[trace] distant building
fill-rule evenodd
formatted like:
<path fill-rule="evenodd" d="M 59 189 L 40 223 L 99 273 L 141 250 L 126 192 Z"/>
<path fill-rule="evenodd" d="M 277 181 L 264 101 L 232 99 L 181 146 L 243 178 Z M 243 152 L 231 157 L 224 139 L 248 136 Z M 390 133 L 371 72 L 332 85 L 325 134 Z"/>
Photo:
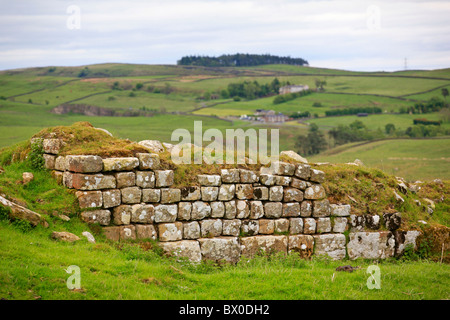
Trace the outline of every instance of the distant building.
<path fill-rule="evenodd" d="M 368 113 L 358 113 L 357 116 L 360 117 L 367 117 L 368 115 Z"/>
<path fill-rule="evenodd" d="M 281 113 L 277 113 L 279 114 L 273 114 L 267 115 L 263 117 L 263 121 L 266 123 L 283 123 L 289 119 L 289 117 Z"/>
<path fill-rule="evenodd" d="M 309 90 L 309 86 L 307 85 L 290 85 L 286 86 L 280 87 L 279 92 L 279 94 L 283 94 L 299 92 L 307 90 Z"/>

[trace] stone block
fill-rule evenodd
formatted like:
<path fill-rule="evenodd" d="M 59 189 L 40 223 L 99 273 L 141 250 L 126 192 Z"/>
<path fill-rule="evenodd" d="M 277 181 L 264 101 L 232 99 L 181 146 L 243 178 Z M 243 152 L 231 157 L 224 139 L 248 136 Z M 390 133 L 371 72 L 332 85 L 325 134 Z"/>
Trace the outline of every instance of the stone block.
<path fill-rule="evenodd" d="M 81 173 L 97 173 L 103 171 L 103 162 L 101 157 L 92 155 L 68 155 L 62 159 L 58 159 L 58 168 L 64 167 L 64 169 L 72 172 Z M 65 161 L 63 165 L 63 160 Z"/>
<path fill-rule="evenodd" d="M 223 220 L 222 223 L 222 234 L 225 236 L 239 236 L 240 234 L 241 225 L 242 221 L 238 219 L 234 219 L 230 220 Z"/>
<path fill-rule="evenodd" d="M 139 165 L 139 159 L 134 157 L 121 157 L 119 158 L 109 158 L 103 159 L 103 171 L 130 171 L 138 167 Z"/>
<path fill-rule="evenodd" d="M 316 225 L 317 233 L 327 233 L 331 232 L 332 229 L 331 224 L 331 219 L 329 218 L 318 218 L 316 222 Z"/>
<path fill-rule="evenodd" d="M 263 217 L 264 215 L 264 207 L 262 202 L 260 201 L 250 201 L 250 219 L 259 219 Z"/>
<path fill-rule="evenodd" d="M 327 217 L 330 216 L 330 212 L 331 213 L 329 201 L 326 199 L 322 200 L 319 200 L 313 201 L 313 217 L 319 218 L 323 217 Z"/>
<path fill-rule="evenodd" d="M 231 263 L 237 263 L 240 258 L 240 246 L 237 237 L 219 237 L 215 238 L 206 238 L 198 239 L 200 246 L 203 259 L 215 261 L 223 261 Z"/>
<path fill-rule="evenodd" d="M 311 169 L 310 172 L 310 176 L 309 180 L 313 182 L 319 183 L 323 183 L 325 180 L 325 173 L 322 171 L 315 169 Z"/>
<path fill-rule="evenodd" d="M 112 226 L 108 227 L 104 227 L 103 229 L 103 233 L 108 240 L 115 241 L 119 241 L 120 239 L 120 227 L 116 226 Z"/>
<path fill-rule="evenodd" d="M 139 153 L 136 155 L 139 160 L 139 169 L 142 170 L 155 170 L 159 169 L 160 163 L 160 159 L 158 154 L 146 153 Z"/>
<path fill-rule="evenodd" d="M 222 220 L 220 219 L 206 219 L 200 221 L 201 235 L 204 238 L 217 237 L 221 235 L 222 233 Z"/>
<path fill-rule="evenodd" d="M 364 216 L 365 220 L 365 226 L 370 229 L 375 230 L 379 229 L 380 227 L 380 216 L 376 214 L 372 215 L 367 214 L 367 215 Z"/>
<path fill-rule="evenodd" d="M 158 229 L 159 241 L 165 242 L 168 241 L 177 241 L 182 240 L 183 234 L 183 223 L 179 222 L 176 222 L 172 223 L 166 223 L 158 224 Z"/>
<path fill-rule="evenodd" d="M 223 201 L 229 201 L 233 199 L 234 198 L 236 189 L 234 184 L 222 184 L 219 189 L 218 198 L 218 200 Z"/>
<path fill-rule="evenodd" d="M 421 233 L 420 231 L 416 230 L 403 231 L 395 230 L 397 231 L 393 232 L 395 240 L 395 256 L 400 256 L 404 251 L 407 246 L 411 246 L 415 251 L 417 248 L 417 240 Z"/>
<path fill-rule="evenodd" d="M 290 235 L 289 237 L 288 248 L 289 253 L 297 253 L 302 258 L 308 259 L 309 258 L 313 255 L 314 251 L 314 237 L 310 235 Z"/>
<path fill-rule="evenodd" d="M 178 210 L 177 219 L 180 220 L 190 220 L 191 218 L 192 204 L 189 202 L 179 202 L 178 205 Z"/>
<path fill-rule="evenodd" d="M 383 259 L 394 256 L 395 246 L 395 242 L 394 235 L 390 232 L 351 232 L 349 235 L 349 242 L 347 245 L 347 250 L 349 258 L 352 260 L 359 258 L 372 259 Z"/>
<path fill-rule="evenodd" d="M 322 199 L 326 197 L 326 193 L 325 190 L 322 185 L 316 184 L 307 188 L 304 193 L 304 198 L 308 200 L 317 200 Z"/>
<path fill-rule="evenodd" d="M 289 229 L 289 233 L 292 235 L 299 234 L 303 233 L 303 219 L 301 218 L 290 218 L 289 221 L 290 224 Z"/>
<path fill-rule="evenodd" d="M 198 181 L 201 186 L 205 186 L 216 187 L 221 185 L 221 176 L 219 175 L 206 175 L 202 174 L 197 176 L 198 177 Z"/>
<path fill-rule="evenodd" d="M 347 223 L 348 221 L 346 217 L 335 217 L 333 220 L 333 232 L 336 233 L 344 233 L 347 229 Z"/>
<path fill-rule="evenodd" d="M 263 187 L 259 186 L 261 187 L 254 187 L 253 190 L 253 199 L 258 200 L 268 200 L 269 198 L 269 190 L 267 187 Z"/>
<path fill-rule="evenodd" d="M 148 224 L 144 225 L 135 225 L 136 231 L 136 238 L 139 239 L 146 239 L 157 240 L 157 232 L 155 226 L 152 224 Z"/>
<path fill-rule="evenodd" d="M 268 186 L 272 186 L 275 185 L 276 181 L 276 176 L 271 174 L 260 174 L 260 182 L 264 185 Z"/>
<path fill-rule="evenodd" d="M 272 201 L 282 201 L 283 199 L 283 187 L 281 186 L 271 186 L 269 192 L 269 200 Z"/>
<path fill-rule="evenodd" d="M 79 204 L 80 208 L 84 209 L 85 208 L 98 208 L 102 207 L 103 203 L 102 192 L 100 191 L 77 191 L 75 194 L 78 199 Z"/>
<path fill-rule="evenodd" d="M 159 244 L 162 249 L 166 255 L 183 258 L 188 258 L 192 263 L 197 263 L 201 262 L 202 257 L 199 242 L 194 240 L 181 240 L 183 241 L 165 242 Z"/>
<path fill-rule="evenodd" d="M 197 239 L 201 237 L 201 231 L 200 224 L 196 221 L 191 221 L 193 222 L 189 222 L 183 223 L 183 238 L 186 239 Z"/>
<path fill-rule="evenodd" d="M 63 144 L 62 140 L 60 139 L 44 139 L 43 142 L 42 146 L 45 153 L 54 154 L 58 154 Z"/>
<path fill-rule="evenodd" d="M 350 216 L 351 205 L 334 204 L 330 204 L 331 211 L 331 215 L 333 216 L 342 217 L 346 217 Z"/>
<path fill-rule="evenodd" d="M 354 214 L 350 215 L 350 227 L 351 227 L 350 231 L 352 232 L 363 231 L 365 227 L 365 217 L 363 216 L 352 215 Z"/>
<path fill-rule="evenodd" d="M 119 172 L 115 174 L 115 176 L 117 183 L 117 188 L 131 187 L 136 185 L 136 176 L 134 172 Z"/>
<path fill-rule="evenodd" d="M 211 211 L 211 218 L 223 218 L 225 213 L 225 207 L 224 203 L 220 201 L 215 201 L 217 202 L 212 202 L 210 203 Z"/>
<path fill-rule="evenodd" d="M 113 208 L 113 223 L 116 225 L 126 225 L 130 224 L 131 220 L 131 206 L 129 205 L 121 205 Z"/>
<path fill-rule="evenodd" d="M 257 235 L 259 232 L 259 221 L 257 220 L 242 220 L 241 227 L 241 234 L 245 236 L 250 236 Z"/>
<path fill-rule="evenodd" d="M 200 187 L 198 187 L 192 186 L 194 187 L 183 187 L 179 190 L 181 190 L 181 200 L 184 201 L 196 201 L 201 199 L 201 191 Z"/>
<path fill-rule="evenodd" d="M 244 200 L 249 199 L 253 199 L 253 186 L 250 184 L 236 184 L 236 190 L 235 195 L 237 199 Z"/>
<path fill-rule="evenodd" d="M 284 186 L 289 186 L 291 182 L 292 178 L 293 177 L 285 176 L 275 176 L 275 185 Z"/>
<path fill-rule="evenodd" d="M 155 175 L 153 172 L 149 171 L 136 171 L 136 185 L 142 188 L 154 188 L 155 186 Z"/>
<path fill-rule="evenodd" d="M 239 169 L 222 169 L 221 172 L 221 177 L 222 183 L 239 183 L 240 181 Z"/>
<path fill-rule="evenodd" d="M 134 223 L 150 224 L 154 222 L 155 211 L 153 205 L 145 204 L 136 204 L 131 206 L 131 222 Z"/>
<path fill-rule="evenodd" d="M 64 173 L 60 171 L 55 171 L 54 169 L 51 173 L 52 176 L 56 181 L 59 185 L 63 185 L 63 179 Z"/>
<path fill-rule="evenodd" d="M 121 189 L 120 188 L 122 197 L 121 196 L 122 202 L 122 203 L 127 204 L 133 204 L 140 203 L 141 201 L 142 190 L 138 187 L 128 187 L 126 188 Z"/>
<path fill-rule="evenodd" d="M 216 201 L 218 197 L 219 192 L 219 188 L 217 187 L 201 187 L 201 192 L 202 198 L 201 196 L 202 201 Z"/>
<path fill-rule="evenodd" d="M 345 258 L 346 254 L 346 240 L 345 235 L 341 234 L 323 234 L 321 235 L 314 235 L 315 247 L 314 251 L 316 255 L 320 256 L 321 255 L 326 256 L 334 260 L 340 260 Z"/>
<path fill-rule="evenodd" d="M 277 175 L 291 176 L 294 175 L 296 167 L 294 164 L 289 163 L 280 161 L 275 161 L 277 162 L 272 163 L 272 167 L 273 167 L 275 171 L 273 172 Z"/>
<path fill-rule="evenodd" d="M 136 238 L 136 230 L 134 225 L 127 225 L 125 226 L 120 226 L 119 229 L 119 234 L 120 240 L 135 240 Z"/>
<path fill-rule="evenodd" d="M 168 205 L 170 204 L 162 204 L 155 206 L 155 212 L 154 221 L 157 223 L 162 223 L 175 222 L 178 212 L 178 205 L 174 204 Z"/>
<path fill-rule="evenodd" d="M 168 204 L 178 202 L 181 200 L 181 190 L 179 189 L 168 188 L 165 188 L 161 189 L 161 203 L 166 204 Z"/>
<path fill-rule="evenodd" d="M 280 153 L 280 157 L 287 157 L 295 161 L 296 162 L 305 163 L 309 162 L 305 158 L 301 156 L 297 153 L 294 151 L 290 150 L 288 151 L 283 151 Z"/>
<path fill-rule="evenodd" d="M 294 188 L 293 188 L 287 187 L 289 188 L 284 188 L 284 201 L 287 202 L 301 202 L 303 199 L 303 193 L 301 190 Z"/>
<path fill-rule="evenodd" d="M 240 175 L 240 182 L 243 183 L 254 183 L 258 182 L 259 179 L 257 174 L 251 170 L 239 169 Z"/>
<path fill-rule="evenodd" d="M 156 170 L 155 173 L 156 183 L 156 187 L 169 187 L 173 185 L 174 181 L 174 174 L 173 170 Z"/>
<path fill-rule="evenodd" d="M 161 189 L 142 189 L 142 202 L 149 203 L 156 203 L 160 202 L 161 198 Z"/>
<path fill-rule="evenodd" d="M 66 169 L 66 157 L 64 156 L 57 156 L 55 160 L 55 170 L 61 171 L 65 171 Z M 95 172 L 100 172 L 98 171 L 97 171 Z M 102 165 L 102 162 L 101 163 Z M 100 170 L 101 172 L 101 169 Z"/>
<path fill-rule="evenodd" d="M 283 203 L 282 216 L 283 217 L 296 217 L 300 216 L 300 212 L 301 208 L 299 203 L 297 202 L 293 202 L 289 203 Z"/>
<path fill-rule="evenodd" d="M 311 217 L 312 215 L 313 208 L 312 203 L 311 201 L 302 201 L 301 205 L 300 214 L 301 217 Z"/>
<path fill-rule="evenodd" d="M 303 219 L 304 225 L 304 229 L 303 233 L 306 234 L 312 234 L 316 233 L 316 220 L 313 218 L 305 218 Z"/>
<path fill-rule="evenodd" d="M 287 253 L 287 236 L 277 236 L 267 235 L 259 236 L 247 237 L 241 238 L 241 255 L 247 258 L 252 258 L 257 255 L 262 254 L 267 255 L 275 253 Z"/>
<path fill-rule="evenodd" d="M 112 189 L 110 190 L 106 190 L 102 192 L 103 206 L 105 208 L 110 208 L 115 207 L 121 204 L 121 194 L 120 190 L 116 189 Z"/>
<path fill-rule="evenodd" d="M 236 203 L 236 218 L 241 219 L 245 219 L 249 217 L 250 213 L 250 209 L 247 201 L 245 200 L 237 200 Z"/>
<path fill-rule="evenodd" d="M 211 208 L 209 204 L 205 202 L 201 201 L 196 201 L 192 203 L 191 219 L 194 220 L 201 220 L 211 215 Z"/>
<path fill-rule="evenodd" d="M 236 201 L 232 200 L 234 201 L 229 201 L 224 203 L 225 207 L 225 213 L 224 217 L 227 219 L 233 219 L 236 217 L 237 211 L 236 205 Z"/>
<path fill-rule="evenodd" d="M 400 228 L 401 224 L 401 214 L 399 213 L 383 213 L 383 218 L 385 225 L 386 229 L 391 230 L 389 231 L 394 231 Z"/>
<path fill-rule="evenodd" d="M 275 233 L 274 232 L 275 228 L 275 224 L 274 221 L 276 220 L 268 219 L 260 219 L 259 222 L 259 234 L 267 235 Z"/>
<path fill-rule="evenodd" d="M 98 223 L 103 226 L 106 226 L 110 224 L 111 218 L 111 212 L 108 210 L 95 210 L 91 211 L 85 211 L 80 214 L 82 220 L 87 223 Z"/>
<path fill-rule="evenodd" d="M 274 222 L 274 229 L 275 233 L 286 233 L 289 231 L 289 227 L 290 223 L 288 219 L 282 218 L 280 219 L 276 219 Z"/>
<path fill-rule="evenodd" d="M 295 173 L 294 173 L 296 177 L 297 177 L 304 180 L 309 180 L 311 172 L 311 168 L 309 165 L 305 164 L 298 164 L 296 167 Z"/>
<path fill-rule="evenodd" d="M 72 174 L 68 172 L 65 172 L 65 177 L 70 175 L 70 179 L 71 187 L 80 190 L 91 190 L 112 189 L 116 189 L 116 181 L 115 177 L 111 175 L 95 174 L 86 174 L 76 173 Z"/>
<path fill-rule="evenodd" d="M 43 154 L 44 162 L 44 167 L 47 169 L 51 170 L 55 169 L 55 164 L 56 156 L 54 155 L 47 154 Z"/>
<path fill-rule="evenodd" d="M 299 189 L 303 191 L 306 190 L 307 186 L 307 185 L 306 181 L 295 178 L 292 178 L 292 180 L 290 186 L 294 188 Z"/>
<path fill-rule="evenodd" d="M 267 218 L 280 218 L 282 215 L 282 209 L 283 207 L 281 202 L 266 202 L 264 205 L 264 210 L 266 219 Z"/>

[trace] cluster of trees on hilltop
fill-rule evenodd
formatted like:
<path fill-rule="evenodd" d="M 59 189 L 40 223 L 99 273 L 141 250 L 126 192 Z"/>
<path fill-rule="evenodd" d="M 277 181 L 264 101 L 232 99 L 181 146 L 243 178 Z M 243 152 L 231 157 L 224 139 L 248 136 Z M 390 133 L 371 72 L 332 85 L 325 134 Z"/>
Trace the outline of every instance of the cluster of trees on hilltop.
<path fill-rule="evenodd" d="M 243 66 L 253 66 L 269 64 L 277 64 L 300 65 L 298 66 L 308 65 L 307 61 L 301 58 L 282 57 L 268 54 L 242 54 L 238 53 L 233 55 L 222 55 L 218 57 L 200 56 L 185 56 L 176 62 L 179 65 L 192 65 L 212 67 L 220 67 Z"/>

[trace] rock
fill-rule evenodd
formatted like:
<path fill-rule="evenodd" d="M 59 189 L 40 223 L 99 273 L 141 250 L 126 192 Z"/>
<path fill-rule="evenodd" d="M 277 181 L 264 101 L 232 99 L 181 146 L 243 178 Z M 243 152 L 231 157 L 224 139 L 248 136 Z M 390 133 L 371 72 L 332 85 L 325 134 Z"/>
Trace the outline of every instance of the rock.
<path fill-rule="evenodd" d="M 267 218 L 279 218 L 282 216 L 282 212 L 283 206 L 281 202 L 266 202 L 264 205 L 264 210 L 266 219 Z"/>
<path fill-rule="evenodd" d="M 258 176 L 255 172 L 248 170 L 243 169 L 239 169 L 240 175 L 240 182 L 243 183 L 254 183 L 259 181 L 259 177 Z"/>
<path fill-rule="evenodd" d="M 192 205 L 190 202 L 179 202 L 178 205 L 178 211 L 177 220 L 186 220 L 186 221 L 191 219 L 191 215 Z"/>
<path fill-rule="evenodd" d="M 118 172 L 120 173 L 116 173 L 115 176 L 117 183 L 117 188 L 121 188 L 135 186 L 136 184 L 136 176 L 134 172 Z"/>
<path fill-rule="evenodd" d="M 396 201 L 399 202 L 403 203 L 405 201 L 397 192 L 393 190 L 394 196 Z"/>
<path fill-rule="evenodd" d="M 435 209 L 435 205 L 434 201 L 431 200 L 427 198 L 423 198 L 423 201 L 427 202 L 432 209 Z"/>
<path fill-rule="evenodd" d="M 334 204 L 330 204 L 331 214 L 332 216 L 341 217 L 345 217 L 350 216 L 351 205 Z"/>
<path fill-rule="evenodd" d="M 66 169 L 66 157 L 64 156 L 57 156 L 55 160 L 54 169 L 60 171 L 65 171 Z"/>
<path fill-rule="evenodd" d="M 233 199 L 235 195 L 235 185 L 233 184 L 222 184 L 219 189 L 218 200 L 223 201 L 228 201 Z"/>
<path fill-rule="evenodd" d="M 260 201 L 250 201 L 250 219 L 259 219 L 263 217 L 264 215 L 264 207 L 262 202 Z"/>
<path fill-rule="evenodd" d="M 174 174 L 173 170 L 157 170 L 155 171 L 156 183 L 156 187 L 169 187 L 173 185 L 174 181 Z"/>
<path fill-rule="evenodd" d="M 44 167 L 47 169 L 51 170 L 55 169 L 55 161 L 56 157 L 55 155 L 43 154 L 44 162 Z"/>
<path fill-rule="evenodd" d="M 116 188 L 116 181 L 115 177 L 111 175 L 95 174 L 89 174 L 73 173 L 65 172 L 64 177 L 64 182 L 67 187 L 76 189 L 84 191 L 89 190 L 114 189 Z M 66 184 L 68 182 L 69 186 Z"/>
<path fill-rule="evenodd" d="M 289 231 L 289 227 L 290 223 L 288 219 L 282 218 L 280 219 L 276 219 L 274 222 L 274 232 L 277 233 L 286 233 Z"/>
<path fill-rule="evenodd" d="M 111 158 L 103 159 L 103 171 L 127 171 L 132 170 L 138 167 L 139 165 L 139 159 L 135 157 L 124 157 L 120 158 Z"/>
<path fill-rule="evenodd" d="M 107 130 L 103 128 L 95 128 L 93 129 L 99 130 L 105 133 L 111 137 L 113 137 L 113 135 Z"/>
<path fill-rule="evenodd" d="M 97 208 L 102 207 L 103 204 L 102 193 L 101 191 L 77 191 L 75 194 L 78 199 L 79 204 L 80 208 L 84 209 L 85 208 Z"/>
<path fill-rule="evenodd" d="M 107 190 L 102 192 L 103 206 L 105 208 L 111 208 L 117 206 L 121 204 L 121 194 L 120 190 L 116 189 L 111 189 L 113 190 Z"/>
<path fill-rule="evenodd" d="M 201 220 L 200 222 L 201 232 L 201 236 L 204 238 L 217 237 L 221 235 L 222 233 L 222 220 L 220 219 L 207 219 L 205 220 Z"/>
<path fill-rule="evenodd" d="M 211 211 L 211 218 L 223 218 L 225 213 L 225 207 L 224 203 L 220 201 L 215 201 L 217 202 L 212 202 L 210 203 Z"/>
<path fill-rule="evenodd" d="M 10 209 L 9 215 L 14 219 L 18 219 L 28 221 L 31 225 L 36 226 L 40 224 L 44 226 L 44 227 L 48 227 L 48 224 L 43 217 L 39 214 L 35 212 L 24 207 L 14 203 L 1 196 L 0 197 L 0 204 Z"/>
<path fill-rule="evenodd" d="M 83 221 L 87 223 L 98 223 L 103 226 L 106 226 L 110 224 L 111 218 L 111 212 L 108 210 L 94 210 L 92 211 L 87 211 L 81 212 L 80 216 Z"/>
<path fill-rule="evenodd" d="M 364 216 L 350 215 L 350 219 L 351 231 L 354 232 L 359 231 L 363 231 L 365 226 L 365 218 Z"/>
<path fill-rule="evenodd" d="M 284 188 L 284 201 L 287 202 L 301 202 L 303 199 L 303 192 L 300 190 L 295 188 L 291 188 L 287 187 L 289 188 Z"/>
<path fill-rule="evenodd" d="M 155 207 L 155 214 L 154 221 L 157 223 L 175 222 L 178 212 L 178 207 L 176 204 L 170 205 L 161 204 L 156 206 Z"/>
<path fill-rule="evenodd" d="M 297 153 L 291 150 L 287 151 L 281 151 L 280 156 L 280 157 L 284 156 L 289 158 L 297 162 L 306 163 L 308 163 L 307 159 L 304 158 Z"/>
<path fill-rule="evenodd" d="M 236 205 L 236 201 L 232 200 L 234 201 L 229 201 L 224 203 L 225 207 L 225 216 L 224 214 L 225 219 L 233 219 L 236 217 L 237 211 Z"/>
<path fill-rule="evenodd" d="M 331 232 L 332 229 L 331 224 L 331 219 L 329 218 L 318 218 L 316 222 L 316 225 L 317 233 L 327 233 Z"/>
<path fill-rule="evenodd" d="M 198 175 L 198 181 L 201 186 L 216 186 L 216 187 L 221 185 L 221 176 L 219 175 Z"/>
<path fill-rule="evenodd" d="M 236 186 L 236 190 L 235 194 L 236 198 L 242 200 L 249 199 L 253 199 L 253 186 L 250 184 L 237 184 Z"/>
<path fill-rule="evenodd" d="M 200 200 L 201 198 L 201 191 L 200 187 L 196 187 L 195 186 L 191 187 L 184 187 L 180 189 L 181 191 L 181 200 L 184 201 L 193 201 Z"/>
<path fill-rule="evenodd" d="M 361 160 L 357 159 L 355 159 L 353 163 L 359 166 L 364 166 L 363 162 Z"/>
<path fill-rule="evenodd" d="M 88 231 L 84 231 L 83 233 L 82 231 L 82 235 L 87 238 L 88 242 L 92 243 L 96 243 L 94 236 L 89 232 Z"/>
<path fill-rule="evenodd" d="M 136 204 L 131 206 L 131 222 L 134 223 L 150 224 L 154 222 L 155 211 L 153 205 L 143 204 Z"/>
<path fill-rule="evenodd" d="M 161 201 L 159 201 L 163 204 L 168 204 L 178 202 L 181 200 L 181 191 L 180 189 L 170 188 L 164 188 L 162 189 L 161 190 Z"/>
<path fill-rule="evenodd" d="M 286 176 L 275 176 L 275 183 L 276 185 L 285 186 L 289 186 L 292 179 L 292 177 Z"/>
<path fill-rule="evenodd" d="M 180 222 L 176 222 L 172 223 L 166 223 L 158 224 L 158 228 L 159 240 L 163 242 L 168 241 L 175 241 L 182 240 L 183 232 L 183 224 Z"/>
<path fill-rule="evenodd" d="M 304 198 L 310 200 L 317 200 L 325 198 L 326 196 L 325 190 L 322 185 L 318 184 L 316 184 L 307 188 L 304 193 Z"/>
<path fill-rule="evenodd" d="M 259 233 L 259 224 L 258 220 L 243 220 L 241 224 L 241 233 L 246 236 L 251 236 L 255 235 Z"/>
<path fill-rule="evenodd" d="M 390 257 L 394 255 L 394 250 L 395 242 L 393 234 L 390 232 L 355 232 L 349 234 L 349 242 L 347 245 L 347 250 L 349 258 L 352 260 L 359 258 L 372 259 L 383 259 Z"/>
<path fill-rule="evenodd" d="M 236 203 L 236 218 L 241 219 L 245 219 L 249 217 L 250 213 L 250 209 L 248 204 L 246 200 L 237 200 Z"/>
<path fill-rule="evenodd" d="M 197 239 L 201 237 L 201 231 L 200 224 L 196 221 L 191 221 L 193 222 L 189 222 L 183 223 L 183 238 L 186 239 Z"/>
<path fill-rule="evenodd" d="M 306 234 L 315 234 L 316 232 L 316 220 L 313 218 L 305 218 L 303 219 L 304 225 L 303 233 Z"/>
<path fill-rule="evenodd" d="M 136 155 L 139 160 L 139 169 L 142 170 L 155 170 L 159 169 L 160 163 L 160 158 L 158 154 L 146 153 L 138 153 Z"/>
<path fill-rule="evenodd" d="M 321 235 L 314 235 L 315 247 L 315 254 L 319 256 L 322 255 L 326 256 L 334 260 L 340 260 L 345 258 L 346 254 L 346 240 L 345 235 L 341 234 L 325 234 Z"/>
<path fill-rule="evenodd" d="M 184 240 L 180 241 L 170 242 L 159 243 L 160 246 L 167 255 L 172 256 L 178 257 L 187 258 L 192 262 L 197 263 L 201 262 L 202 257 L 199 242 L 192 240 Z"/>
<path fill-rule="evenodd" d="M 405 182 L 401 181 L 398 181 L 397 186 L 397 187 L 403 194 L 407 194 L 408 189 L 409 189 Z"/>
<path fill-rule="evenodd" d="M 223 220 L 222 223 L 222 234 L 225 236 L 236 236 L 236 237 L 240 235 L 241 225 L 241 220 L 237 219 L 233 219 L 231 220 Z"/>
<path fill-rule="evenodd" d="M 347 223 L 348 221 L 346 217 L 335 217 L 333 220 L 333 232 L 336 233 L 344 233 L 347 229 Z"/>
<path fill-rule="evenodd" d="M 328 199 L 323 199 L 325 200 L 317 200 L 313 201 L 313 211 L 312 216 L 316 218 L 326 217 L 330 216 L 331 212 L 330 205 Z"/>
<path fill-rule="evenodd" d="M 393 231 L 399 229 L 401 225 L 401 214 L 399 213 L 383 213 L 383 221 L 384 219 L 386 229 Z"/>
<path fill-rule="evenodd" d="M 44 152 L 46 153 L 55 154 L 55 155 L 59 153 L 60 148 L 62 147 L 63 143 L 61 139 L 44 139 L 42 144 Z"/>
<path fill-rule="evenodd" d="M 64 169 L 72 172 L 81 173 L 97 173 L 103 171 L 103 162 L 102 158 L 98 156 L 88 155 L 68 155 L 62 159 L 58 160 L 58 165 L 55 161 L 55 168 L 57 167 L 61 168 L 63 166 L 62 161 L 65 161 L 64 165 Z"/>
<path fill-rule="evenodd" d="M 375 230 L 379 229 L 380 225 L 380 216 L 375 214 L 376 215 L 365 215 L 365 226 L 370 229 Z"/>
<path fill-rule="evenodd" d="M 311 169 L 310 172 L 310 178 L 309 180 L 313 182 L 319 183 L 323 183 L 325 180 L 325 173 L 322 171 L 314 169 Z"/>
<path fill-rule="evenodd" d="M 144 140 L 139 142 L 138 143 L 138 144 L 146 148 L 152 152 L 159 153 L 160 153 L 164 152 L 164 148 L 161 142 L 157 140 Z"/>
<path fill-rule="evenodd" d="M 395 244 L 395 255 L 398 256 L 402 254 L 407 246 L 411 246 L 415 251 L 417 248 L 417 239 L 421 234 L 421 232 L 416 230 L 411 230 L 409 231 L 396 231 L 394 232 Z"/>
<path fill-rule="evenodd" d="M 297 177 L 304 180 L 309 180 L 311 172 L 311 168 L 309 165 L 305 164 L 300 164 L 296 166 L 295 175 Z"/>
<path fill-rule="evenodd" d="M 253 199 L 258 200 L 268 200 L 269 198 L 269 189 L 266 187 L 254 187 L 253 190 Z"/>
<path fill-rule="evenodd" d="M 296 202 L 291 202 L 293 203 L 283 203 L 282 216 L 283 217 L 296 217 L 300 216 L 300 204 Z"/>
<path fill-rule="evenodd" d="M 220 237 L 216 238 L 211 238 L 197 239 L 200 244 L 201 252 L 204 259 L 216 261 L 224 261 L 232 263 L 238 263 L 240 256 L 240 246 L 237 237 Z"/>
<path fill-rule="evenodd" d="M 140 188 L 138 187 L 129 187 L 121 189 L 121 195 L 122 203 L 127 204 L 133 204 L 140 203 L 141 201 L 142 192 Z"/>
<path fill-rule="evenodd" d="M 127 225 L 125 226 L 120 226 L 119 229 L 119 239 L 122 240 L 135 240 L 136 238 L 136 227 L 133 225 Z"/>
<path fill-rule="evenodd" d="M 259 254 L 264 254 L 283 253 L 287 253 L 287 243 L 288 241 L 287 236 L 254 236 L 248 237 L 241 238 L 241 255 L 247 258 L 252 258 Z"/>
<path fill-rule="evenodd" d="M 136 171 L 136 185 L 142 188 L 154 188 L 155 186 L 155 175 L 153 172 L 149 171 Z"/>
<path fill-rule="evenodd" d="M 142 189 L 142 202 L 149 203 L 156 203 L 160 202 L 161 196 L 161 189 Z"/>
<path fill-rule="evenodd" d="M 22 180 L 23 184 L 27 184 L 33 180 L 34 180 L 34 176 L 33 173 L 29 172 L 23 172 L 22 176 Z"/>
<path fill-rule="evenodd" d="M 130 224 L 131 218 L 131 213 L 132 209 L 130 205 L 121 205 L 113 208 L 113 221 L 115 225 L 126 225 Z"/>
<path fill-rule="evenodd" d="M 296 178 L 292 178 L 291 184 L 291 187 L 299 189 L 303 191 L 307 188 L 307 185 L 305 181 Z"/>
<path fill-rule="evenodd" d="M 139 225 L 135 225 L 137 239 L 146 239 L 157 240 L 157 234 L 155 226 L 153 224 L 149 224 L 143 225 L 137 224 Z"/>
<path fill-rule="evenodd" d="M 261 174 L 260 177 L 260 182 L 264 185 L 268 186 L 272 186 L 275 185 L 276 181 L 276 176 L 271 174 Z"/>
<path fill-rule="evenodd" d="M 281 186 L 274 186 L 269 188 L 269 200 L 272 201 L 282 201 L 283 199 L 283 187 Z"/>
<path fill-rule="evenodd" d="M 289 234 L 292 235 L 303 233 L 303 219 L 301 218 L 290 218 L 289 221 Z"/>
<path fill-rule="evenodd" d="M 219 192 L 219 188 L 217 187 L 201 187 L 201 199 L 204 201 L 216 201 L 218 197 Z"/>
<path fill-rule="evenodd" d="M 314 250 L 314 237 L 310 235 L 290 235 L 288 240 L 288 252 L 290 253 L 294 253 L 294 252 L 299 254 L 301 258 L 305 258 L 306 259 L 310 258 L 313 254 Z"/>
<path fill-rule="evenodd" d="M 259 222 L 259 234 L 270 235 L 268 234 L 273 234 L 275 229 L 275 225 L 274 221 L 276 220 L 268 219 L 260 219 Z"/>
<path fill-rule="evenodd" d="M 68 242 L 72 242 L 80 240 L 80 238 L 74 234 L 73 233 L 65 232 L 52 232 L 51 237 L 56 240 Z"/>
<path fill-rule="evenodd" d="M 196 201 L 192 203 L 192 207 L 191 218 L 193 220 L 201 220 L 211 215 L 211 208 L 209 204 L 201 201 Z"/>
<path fill-rule="evenodd" d="M 120 237 L 120 227 L 115 226 L 112 226 L 108 227 L 104 227 L 103 229 L 103 233 L 108 240 L 117 241 L 119 241 Z"/>
<path fill-rule="evenodd" d="M 238 183 L 240 182 L 240 178 L 239 169 L 222 169 L 221 172 L 221 177 L 222 183 Z"/>
<path fill-rule="evenodd" d="M 311 217 L 312 215 L 313 206 L 311 201 L 302 201 L 300 211 L 300 216 L 303 217 Z"/>
<path fill-rule="evenodd" d="M 279 161 L 274 161 L 276 162 L 272 162 L 271 167 L 274 171 L 272 172 L 276 175 L 279 175 L 290 176 L 294 175 L 296 168 L 297 167 L 293 164 L 285 162 Z"/>

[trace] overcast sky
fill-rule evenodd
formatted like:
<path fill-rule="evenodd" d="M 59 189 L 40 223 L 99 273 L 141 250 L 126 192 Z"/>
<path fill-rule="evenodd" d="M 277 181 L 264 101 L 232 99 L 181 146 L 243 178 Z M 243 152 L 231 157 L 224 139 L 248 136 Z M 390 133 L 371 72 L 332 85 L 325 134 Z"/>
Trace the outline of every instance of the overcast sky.
<path fill-rule="evenodd" d="M 420 1 L 416 0 L 394 1 L 359 1 L 354 0 L 326 1 L 262 0 L 258 1 L 210 0 L 121 1 L 109 0 L 7 0 L 0 0 L 0 70 L 39 66 L 71 66 L 110 62 L 156 64 L 173 64 L 184 55 L 205 55 L 216 56 L 225 53 L 267 53 L 284 56 L 305 58 L 311 66 L 355 70 L 380 70 L 391 71 L 405 69 L 405 60 L 409 69 L 433 69 L 450 67 L 450 1 Z"/>

